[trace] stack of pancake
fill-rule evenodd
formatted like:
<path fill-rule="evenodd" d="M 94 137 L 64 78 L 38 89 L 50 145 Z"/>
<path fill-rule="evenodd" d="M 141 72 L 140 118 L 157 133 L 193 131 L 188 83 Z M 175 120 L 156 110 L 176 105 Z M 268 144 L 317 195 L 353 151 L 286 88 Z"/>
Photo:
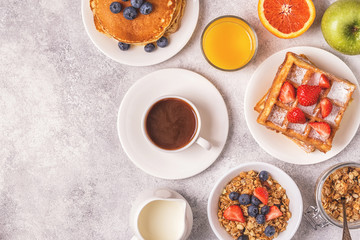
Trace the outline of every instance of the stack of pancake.
<path fill-rule="evenodd" d="M 181 18 L 186 4 L 186 0 L 148 0 L 153 6 L 153 10 L 149 15 L 144 15 L 138 12 L 138 14 L 136 18 L 132 20 L 127 20 L 123 15 L 123 10 L 119 13 L 115 14 L 110 11 L 110 4 L 115 0 L 90 0 L 90 6 L 94 16 L 94 22 L 97 30 L 100 32 L 121 42 L 132 44 L 144 45 L 148 43 L 156 42 L 160 37 L 168 35 L 176 31 L 179 27 Z M 119 1 L 121 4 L 123 9 L 131 5 L 130 1 Z"/>

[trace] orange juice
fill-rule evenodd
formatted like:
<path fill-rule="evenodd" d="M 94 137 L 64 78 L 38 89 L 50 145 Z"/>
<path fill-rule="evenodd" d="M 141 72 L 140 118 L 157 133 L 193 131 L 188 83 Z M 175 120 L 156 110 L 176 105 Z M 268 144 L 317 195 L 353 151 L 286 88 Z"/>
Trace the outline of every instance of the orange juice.
<path fill-rule="evenodd" d="M 202 49 L 206 59 L 214 66 L 223 70 L 236 70 L 241 68 L 247 64 L 254 56 L 257 48 L 257 38 L 255 33 L 249 25 L 243 19 L 233 16 L 225 16 L 216 19 L 210 23 L 207 26 L 203 33 L 202 40 Z"/>

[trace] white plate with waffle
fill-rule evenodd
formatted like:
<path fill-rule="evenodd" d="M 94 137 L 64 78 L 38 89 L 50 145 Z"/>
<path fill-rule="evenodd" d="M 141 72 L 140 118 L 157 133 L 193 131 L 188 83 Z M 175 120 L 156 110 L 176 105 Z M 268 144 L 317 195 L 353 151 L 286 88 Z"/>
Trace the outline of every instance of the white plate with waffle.
<path fill-rule="evenodd" d="M 90 8 L 89 0 L 82 0 L 82 17 L 85 28 L 88 35 L 97 48 L 107 56 L 112 59 L 122 64 L 133 66 L 147 66 L 160 63 L 169 59 L 178 53 L 187 43 L 190 39 L 194 31 L 197 24 L 199 13 L 199 0 L 187 0 L 186 5 L 179 30 L 169 36 L 169 45 L 164 48 L 159 48 L 150 53 L 144 52 L 144 46 L 131 46 L 129 50 L 125 51 L 121 51 L 118 46 L 118 41 L 107 36 L 97 31 L 94 22 L 93 14 Z"/>
<path fill-rule="evenodd" d="M 274 157 L 289 163 L 306 165 L 318 163 L 326 160 L 336 155 L 344 149 L 350 142 L 354 136 L 360 124 L 360 117 L 359 86 L 355 76 L 347 65 L 340 59 L 334 55 L 322 49 L 311 47 L 295 47 L 280 51 L 271 56 L 260 65 L 254 73 L 247 87 L 245 98 L 245 116 L 247 124 L 251 133 L 259 145 L 267 152 Z M 306 55 L 317 67 L 342 78 L 346 79 L 355 84 L 357 88 L 352 96 L 352 100 L 345 112 L 339 128 L 332 143 L 332 148 L 326 154 L 318 151 L 307 153 L 294 143 L 281 134 L 271 131 L 257 122 L 259 113 L 254 110 L 254 107 L 258 102 L 270 88 L 279 67 L 283 62 L 287 52 Z"/>

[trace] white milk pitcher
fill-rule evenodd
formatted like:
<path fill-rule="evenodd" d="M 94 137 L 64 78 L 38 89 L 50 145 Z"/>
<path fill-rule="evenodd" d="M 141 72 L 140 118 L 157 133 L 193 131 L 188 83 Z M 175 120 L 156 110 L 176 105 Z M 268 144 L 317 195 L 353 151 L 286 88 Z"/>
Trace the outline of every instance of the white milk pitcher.
<path fill-rule="evenodd" d="M 170 189 L 163 188 L 161 189 L 149 190 L 142 193 L 132 207 L 130 215 L 130 225 L 136 234 L 131 240 L 183 240 L 187 239 L 191 231 L 193 220 L 192 212 L 188 203 L 180 194 Z"/>

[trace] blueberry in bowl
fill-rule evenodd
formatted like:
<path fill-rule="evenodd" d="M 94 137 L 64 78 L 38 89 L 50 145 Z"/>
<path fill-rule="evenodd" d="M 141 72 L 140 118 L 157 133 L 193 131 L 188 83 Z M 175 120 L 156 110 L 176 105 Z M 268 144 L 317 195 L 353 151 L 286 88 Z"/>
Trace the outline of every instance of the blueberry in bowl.
<path fill-rule="evenodd" d="M 257 197 L 253 196 L 251 196 L 251 203 L 256 206 L 258 206 L 262 203 L 261 202 Z"/>
<path fill-rule="evenodd" d="M 261 214 L 260 214 L 256 216 L 256 222 L 259 224 L 265 224 L 266 219 L 265 215 Z"/>
<path fill-rule="evenodd" d="M 270 207 L 266 205 L 262 207 L 260 211 L 261 213 L 261 214 L 265 215 L 269 213 Z"/>
<path fill-rule="evenodd" d="M 250 195 L 246 194 L 241 194 L 239 198 L 239 203 L 242 205 L 246 205 L 250 204 L 251 200 L 250 199 Z"/>
<path fill-rule="evenodd" d="M 267 181 L 269 177 L 269 173 L 268 172 L 263 170 L 263 172 L 262 170 L 259 174 L 259 179 L 262 181 Z"/>
<path fill-rule="evenodd" d="M 230 200 L 235 201 L 239 199 L 239 193 L 235 192 L 231 192 L 229 195 Z"/>
<path fill-rule="evenodd" d="M 248 207 L 248 215 L 254 217 L 256 217 L 258 215 L 259 211 L 257 206 L 251 205 Z"/>
<path fill-rule="evenodd" d="M 270 237 L 274 235 L 276 231 L 274 227 L 270 225 L 265 228 L 265 232 L 264 232 L 266 236 Z"/>
<path fill-rule="evenodd" d="M 249 237 L 246 235 L 242 235 L 238 237 L 237 240 L 249 240 Z"/>

